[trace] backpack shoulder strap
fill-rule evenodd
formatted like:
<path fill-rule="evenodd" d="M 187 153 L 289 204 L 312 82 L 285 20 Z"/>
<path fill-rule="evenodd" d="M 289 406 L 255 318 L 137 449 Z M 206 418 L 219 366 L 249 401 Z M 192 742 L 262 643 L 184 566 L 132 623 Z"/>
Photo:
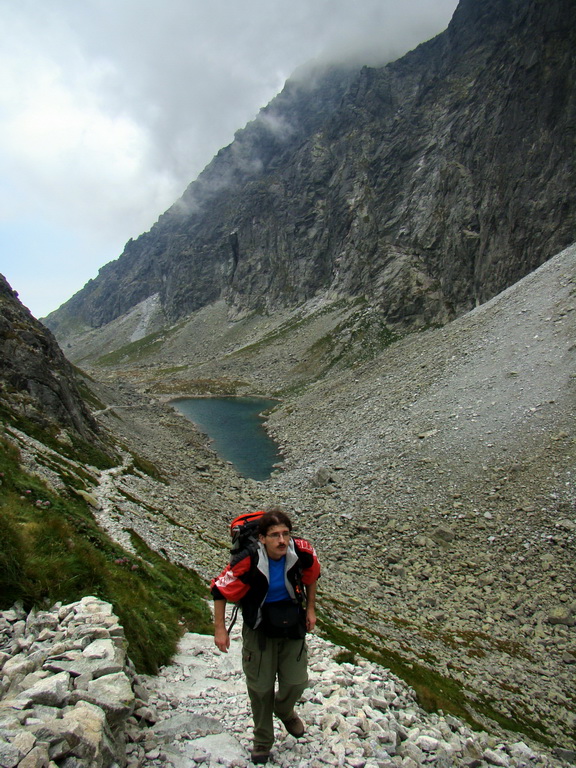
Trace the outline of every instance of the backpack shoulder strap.
<path fill-rule="evenodd" d="M 230 566 L 232 567 L 239 562 L 248 556 L 250 557 L 250 570 L 241 578 L 244 580 L 253 573 L 253 570 L 258 560 L 258 542 L 251 542 L 242 549 L 232 554 L 230 560 Z"/>
<path fill-rule="evenodd" d="M 234 606 L 231 617 L 231 620 L 229 625 L 227 628 L 227 632 L 229 635 L 231 631 L 236 622 L 237 617 L 239 609 L 239 603 L 236 603 Z"/>

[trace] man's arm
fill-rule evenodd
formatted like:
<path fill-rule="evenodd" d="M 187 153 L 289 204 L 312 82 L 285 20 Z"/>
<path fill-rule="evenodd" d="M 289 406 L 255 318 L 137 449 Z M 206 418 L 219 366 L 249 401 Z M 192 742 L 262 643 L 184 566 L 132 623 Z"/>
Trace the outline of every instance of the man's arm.
<path fill-rule="evenodd" d="M 312 632 L 316 624 L 316 603 L 317 581 L 314 581 L 305 587 L 306 593 L 306 630 Z"/>
<path fill-rule="evenodd" d="M 230 638 L 225 625 L 225 614 L 227 601 L 224 599 L 214 600 L 214 620 L 215 630 L 214 635 L 215 643 L 219 650 L 225 653 L 228 651 L 230 644 Z"/>
<path fill-rule="evenodd" d="M 227 602 L 237 603 L 245 596 L 250 587 L 245 576 L 251 569 L 251 556 L 247 550 L 234 564 L 228 563 L 218 578 L 212 580 L 210 589 L 214 602 L 214 619 L 215 629 L 214 634 L 216 646 L 224 653 L 230 648 L 230 639 L 225 624 L 225 614 Z"/>

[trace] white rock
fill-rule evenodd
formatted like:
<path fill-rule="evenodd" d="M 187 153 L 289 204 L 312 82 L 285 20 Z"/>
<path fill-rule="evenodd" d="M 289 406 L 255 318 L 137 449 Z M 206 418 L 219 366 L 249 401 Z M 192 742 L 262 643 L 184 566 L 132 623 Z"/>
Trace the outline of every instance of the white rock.
<path fill-rule="evenodd" d="M 503 768 L 508 768 L 510 765 L 510 759 L 508 755 L 502 752 L 490 749 L 486 749 L 483 753 L 483 757 L 486 761 L 492 765 L 500 766 Z"/>
<path fill-rule="evenodd" d="M 417 737 L 415 742 L 418 747 L 424 752 L 428 753 L 437 751 L 440 745 L 440 741 L 433 737 L 424 734 Z"/>
<path fill-rule="evenodd" d="M 70 674 L 67 672 L 62 672 L 50 676 L 37 682 L 30 688 L 25 691 L 16 698 L 20 699 L 25 698 L 33 704 L 38 704 L 59 707 L 64 705 L 67 701 L 70 690 Z"/>

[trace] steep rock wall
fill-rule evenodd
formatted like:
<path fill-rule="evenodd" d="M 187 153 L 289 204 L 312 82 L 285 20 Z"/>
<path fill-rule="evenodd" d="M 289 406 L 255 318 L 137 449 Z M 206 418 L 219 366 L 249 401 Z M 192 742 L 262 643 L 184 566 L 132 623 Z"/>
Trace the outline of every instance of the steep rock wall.
<path fill-rule="evenodd" d="M 312 79 L 290 81 L 282 93 L 217 156 L 198 179 L 148 233 L 128 243 L 122 256 L 46 321 L 60 335 L 73 319 L 95 328 L 115 318 L 151 294 L 159 292 L 166 317 L 173 321 L 223 296 L 236 313 L 298 304 L 319 292 L 368 297 L 390 322 L 414 325 L 445 321 L 498 294 L 574 239 L 576 217 L 574 152 L 576 7 L 568 0 L 553 0 L 545 5 L 535 0 L 492 0 L 481 5 L 462 0 L 447 31 L 388 66 L 351 71 L 330 69 Z"/>
<path fill-rule="evenodd" d="M 24 307 L 4 277 L 0 274 L 0 391 L 3 407 L 43 426 L 70 429 L 84 438 L 93 441 L 98 430 L 97 424 L 79 393 L 73 368 L 66 359 L 51 332 Z"/>

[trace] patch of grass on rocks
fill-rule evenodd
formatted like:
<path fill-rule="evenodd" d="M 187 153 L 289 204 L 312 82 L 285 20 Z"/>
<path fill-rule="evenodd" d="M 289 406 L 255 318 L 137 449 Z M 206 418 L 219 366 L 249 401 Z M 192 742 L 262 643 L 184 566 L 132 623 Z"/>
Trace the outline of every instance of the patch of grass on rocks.
<path fill-rule="evenodd" d="M 91 594 L 111 603 L 123 624 L 128 642 L 128 652 L 139 671 L 153 673 L 175 653 L 179 638 L 185 629 L 202 633 L 211 631 L 211 616 L 205 600 L 207 589 L 195 572 L 169 562 L 149 549 L 144 542 L 132 535 L 137 555 L 128 552 L 109 538 L 97 525 L 86 503 L 80 499 L 50 490 L 39 479 L 22 470 L 17 450 L 5 440 L 0 443 L 0 608 L 8 608 L 20 600 L 26 609 L 48 607 L 59 601 L 71 603 Z"/>
<path fill-rule="evenodd" d="M 471 715 L 464 705 L 465 696 L 460 685 L 455 681 L 444 677 L 424 666 L 403 658 L 399 653 L 387 648 L 384 644 L 384 640 L 373 633 L 368 638 L 364 629 L 358 626 L 358 635 L 352 631 L 354 625 L 350 623 L 346 629 L 327 620 L 321 615 L 319 623 L 322 631 L 331 642 L 343 646 L 353 653 L 386 667 L 412 687 L 416 693 L 418 702 L 426 711 L 433 712 L 444 711 L 464 719 L 477 729 L 482 727 Z"/>
<path fill-rule="evenodd" d="M 0 423 L 6 423 L 23 432 L 68 458 L 102 469 L 110 468 L 115 465 L 117 458 L 110 447 L 110 452 L 105 451 L 102 445 L 91 443 L 72 432 L 68 434 L 69 444 L 61 442 L 58 438 L 59 429 L 55 424 L 47 423 L 41 423 L 34 419 L 30 418 L 0 402 Z"/>
<path fill-rule="evenodd" d="M 533 739 L 550 746 L 551 742 L 547 735 L 546 728 L 540 723 L 527 717 L 522 713 L 512 712 L 509 716 L 498 710 L 498 702 L 491 702 L 487 697 L 467 690 L 456 680 L 441 675 L 429 667 L 404 658 L 397 652 L 386 647 L 386 638 L 357 624 L 348 623 L 346 629 L 328 619 L 325 614 L 320 613 L 319 624 L 322 632 L 330 641 L 345 648 L 350 652 L 386 667 L 414 689 L 419 704 L 425 711 L 450 713 L 467 722 L 474 729 L 481 730 L 485 728 L 481 721 L 485 718 L 497 724 L 508 731 L 524 734 Z"/>

